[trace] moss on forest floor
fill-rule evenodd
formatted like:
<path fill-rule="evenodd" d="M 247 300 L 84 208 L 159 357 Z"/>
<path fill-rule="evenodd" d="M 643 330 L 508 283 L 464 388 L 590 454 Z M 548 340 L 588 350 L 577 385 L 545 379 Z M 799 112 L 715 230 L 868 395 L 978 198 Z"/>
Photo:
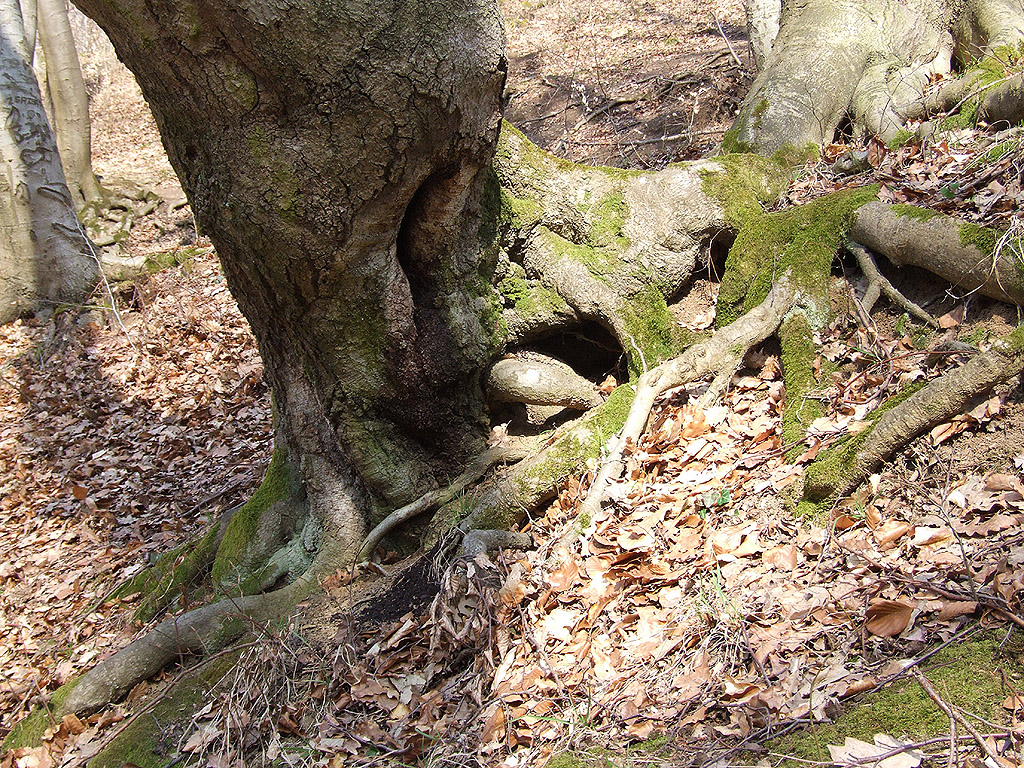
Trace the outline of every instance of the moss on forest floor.
<path fill-rule="evenodd" d="M 922 741 L 949 733 L 949 719 L 928 696 L 914 679 L 906 677 L 849 703 L 838 718 L 767 742 L 765 747 L 772 755 L 787 756 L 786 765 L 797 766 L 808 760 L 830 762 L 828 744 L 841 745 L 848 736 L 871 743 L 876 734 L 884 733 L 906 742 Z M 1005 630 L 984 632 L 962 643 L 955 643 L 941 650 L 921 665 L 925 676 L 944 700 L 977 717 L 996 723 L 1007 723 L 1010 713 L 1002 707 L 1003 701 L 1024 683 L 1024 635 L 1018 629 L 1007 635 Z"/>
<path fill-rule="evenodd" d="M 886 734 L 908 744 L 948 735 L 949 719 L 909 674 L 875 691 L 867 693 L 848 702 L 835 720 L 818 724 L 766 741 L 732 759 L 745 765 L 767 756 L 773 765 L 795 768 L 810 762 L 826 764 L 833 762 L 827 745 L 842 745 L 848 736 L 872 744 L 876 734 Z M 1008 635 L 1003 631 L 980 632 L 970 639 L 940 650 L 920 667 L 939 695 L 946 701 L 977 717 L 993 723 L 1006 724 L 1011 714 L 1001 706 L 1003 701 L 1024 684 L 1024 634 L 1017 630 Z M 677 765 L 680 753 L 691 753 L 693 745 L 674 742 L 669 736 L 660 735 L 619 750 L 600 748 L 571 750 L 556 754 L 547 764 L 547 768 L 626 768 Z"/>

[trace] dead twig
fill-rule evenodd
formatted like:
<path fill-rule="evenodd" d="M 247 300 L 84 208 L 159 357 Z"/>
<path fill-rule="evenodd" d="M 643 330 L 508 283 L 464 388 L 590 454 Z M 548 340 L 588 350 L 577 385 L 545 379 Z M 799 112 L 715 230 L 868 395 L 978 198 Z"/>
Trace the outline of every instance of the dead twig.
<path fill-rule="evenodd" d="M 996 765 L 1000 765 L 999 755 L 989 746 L 984 737 L 964 716 L 953 707 L 942 699 L 935 690 L 930 681 L 918 670 L 914 670 L 915 678 L 925 692 L 950 719 L 959 723 L 971 736 L 985 755 L 993 760 Z"/>

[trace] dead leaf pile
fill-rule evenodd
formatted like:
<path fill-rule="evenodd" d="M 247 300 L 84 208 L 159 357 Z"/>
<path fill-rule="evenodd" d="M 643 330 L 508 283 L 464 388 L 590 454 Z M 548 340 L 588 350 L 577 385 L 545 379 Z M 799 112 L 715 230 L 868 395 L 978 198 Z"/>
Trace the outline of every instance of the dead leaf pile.
<path fill-rule="evenodd" d="M 21 716 L 32 698 L 57 686 L 124 642 L 124 608 L 115 610 L 103 600 L 115 585 L 144 567 L 147 561 L 197 531 L 207 516 L 243 499 L 259 481 L 269 454 L 270 422 L 260 362 L 253 339 L 225 285 L 214 256 L 208 252 L 179 268 L 159 273 L 146 282 L 121 291 L 130 301 L 117 318 L 94 311 L 75 323 L 16 322 L 0 328 L 0 637 L 0 734 Z"/>

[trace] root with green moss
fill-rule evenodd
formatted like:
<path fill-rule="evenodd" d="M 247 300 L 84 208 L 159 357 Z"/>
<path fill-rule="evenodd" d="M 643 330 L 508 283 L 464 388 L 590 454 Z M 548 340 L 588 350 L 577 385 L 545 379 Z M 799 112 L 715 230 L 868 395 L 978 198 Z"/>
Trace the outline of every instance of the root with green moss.
<path fill-rule="evenodd" d="M 826 452 L 808 469 L 804 494 L 816 500 L 834 497 L 852 490 L 888 459 L 918 436 L 961 413 L 976 399 L 988 393 L 991 389 L 1024 372 L 1024 325 L 994 344 L 987 352 L 979 354 L 963 365 L 930 382 L 885 411 L 869 429 L 848 440 L 846 444 Z"/>
<path fill-rule="evenodd" d="M 249 630 L 282 620 L 298 602 L 319 589 L 318 576 L 335 567 L 331 558 L 324 558 L 325 568 L 313 567 L 293 583 L 274 592 L 226 599 L 197 608 L 182 615 L 166 619 L 144 635 L 98 664 L 83 675 L 57 708 L 57 715 L 90 713 L 122 698 L 135 684 L 152 676 L 168 664 L 187 656 L 213 653 L 225 648 Z"/>
<path fill-rule="evenodd" d="M 898 266 L 909 265 L 926 269 L 965 291 L 980 293 L 991 298 L 1024 306 L 1024 244 L 1018 239 L 997 231 L 922 208 L 905 205 L 888 205 L 873 201 L 859 208 L 850 231 L 850 238 L 875 252 L 882 254 Z"/>
<path fill-rule="evenodd" d="M 476 458 L 450 485 L 445 488 L 429 492 L 415 501 L 391 513 L 370 532 L 361 544 L 356 560 L 360 562 L 368 561 L 381 540 L 396 527 L 414 517 L 436 507 L 443 506 L 460 494 L 471 484 L 477 481 L 492 467 L 498 463 L 523 459 L 535 446 L 535 440 L 520 439 L 505 445 L 500 445 L 489 449 Z"/>

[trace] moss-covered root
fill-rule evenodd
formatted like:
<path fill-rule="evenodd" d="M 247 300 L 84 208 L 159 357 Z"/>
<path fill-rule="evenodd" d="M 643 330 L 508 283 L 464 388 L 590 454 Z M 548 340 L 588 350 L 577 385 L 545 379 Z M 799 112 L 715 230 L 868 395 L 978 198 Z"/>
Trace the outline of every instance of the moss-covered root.
<path fill-rule="evenodd" d="M 997 385 L 1024 371 L 1024 325 L 994 344 L 989 351 L 978 355 L 960 367 L 934 380 L 884 413 L 871 428 L 823 455 L 808 469 L 804 495 L 816 500 L 847 492 L 864 480 L 868 475 L 917 436 L 961 413 L 976 398 L 986 393 Z"/>
<path fill-rule="evenodd" d="M 875 202 L 860 207 L 850 231 L 851 239 L 886 257 L 899 266 L 907 264 L 925 269 L 968 291 L 977 291 L 989 297 L 1024 306 L 1024 245 L 1020 240 L 1003 237 L 999 232 L 924 209 L 905 205 L 891 205 Z"/>
<path fill-rule="evenodd" d="M 499 477 L 479 496 L 461 519 L 450 514 L 434 522 L 427 540 L 428 546 L 441 535 L 455 527 L 464 534 L 472 530 L 509 529 L 546 501 L 553 498 L 566 479 L 584 470 L 587 461 L 598 457 L 607 440 L 619 431 L 625 421 L 635 390 L 632 384 L 624 384 L 615 389 L 605 403 L 559 429 L 550 443 L 535 455 L 521 461 Z M 458 515 L 460 510 L 450 510 Z"/>
<path fill-rule="evenodd" d="M 142 571 L 117 588 L 111 597 L 122 598 L 137 594 L 142 596 L 134 615 L 137 620 L 147 623 L 159 614 L 178 597 L 208 574 L 230 516 L 225 516 L 200 536 L 160 556 L 155 563 Z"/>
<path fill-rule="evenodd" d="M 126 765 L 133 765 L 139 768 L 162 768 L 173 763 L 179 742 L 186 730 L 194 725 L 194 714 L 204 700 L 208 700 L 211 692 L 236 665 L 241 652 L 233 650 L 200 664 L 186 672 L 167 689 L 158 695 L 159 699 L 141 716 L 136 718 L 95 756 L 88 763 L 88 768 L 121 768 Z"/>
<path fill-rule="evenodd" d="M 296 577 L 309 567 L 313 555 L 305 547 L 303 528 L 308 519 L 308 506 L 302 483 L 285 449 L 279 447 L 275 450 L 262 482 L 250 498 L 232 517 L 218 545 L 211 570 L 213 585 L 228 594 L 252 594 L 268 589 L 282 577 Z"/>
<path fill-rule="evenodd" d="M 628 443 L 637 441 L 646 423 L 655 400 L 662 392 L 714 374 L 715 378 L 709 391 L 712 396 L 732 377 L 750 347 L 762 341 L 775 332 L 796 301 L 797 292 L 788 272 L 778 278 L 762 303 L 729 325 L 721 328 L 707 341 L 693 346 L 680 356 L 657 367 L 639 378 L 636 394 L 621 432 L 608 446 L 605 458 L 580 510 L 581 518 L 595 519 L 609 484 L 620 475 L 623 467 L 623 452 Z"/>
<path fill-rule="evenodd" d="M 507 445 L 499 445 L 485 451 L 473 460 L 467 468 L 447 487 L 429 492 L 411 503 L 392 512 L 374 528 L 361 544 L 357 559 L 360 563 L 368 561 L 379 543 L 389 532 L 402 523 L 430 509 L 446 504 L 483 476 L 493 466 L 502 462 L 517 461 L 526 457 L 536 446 L 536 439 L 524 438 L 513 441 Z"/>
<path fill-rule="evenodd" d="M 318 587 L 312 570 L 286 587 L 271 593 L 228 599 L 206 605 L 177 617 L 168 618 L 141 637 L 85 673 L 65 698 L 57 712 L 59 716 L 69 713 L 81 714 L 94 711 L 124 696 L 134 685 L 156 673 L 167 664 L 186 655 L 211 653 L 225 648 L 249 628 L 282 618 L 298 602 Z"/>

